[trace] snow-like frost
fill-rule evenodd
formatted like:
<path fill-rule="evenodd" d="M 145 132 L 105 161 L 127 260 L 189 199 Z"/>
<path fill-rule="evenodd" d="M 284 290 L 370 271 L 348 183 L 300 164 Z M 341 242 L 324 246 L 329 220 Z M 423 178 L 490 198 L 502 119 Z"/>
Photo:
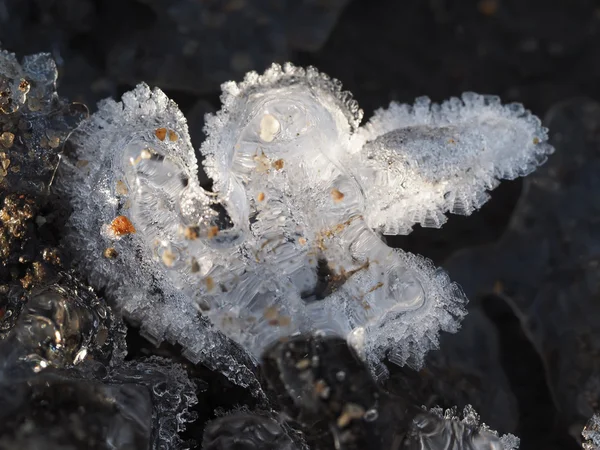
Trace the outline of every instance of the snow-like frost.
<path fill-rule="evenodd" d="M 345 336 L 364 358 L 375 364 L 386 356 L 395 362 L 419 367 L 426 352 L 437 345 L 438 331 L 457 331 L 466 300 L 460 289 L 426 259 L 386 246 L 378 232 L 408 232 L 414 223 L 439 227 L 446 211 L 469 213 L 487 199 L 486 190 L 495 187 L 499 178 L 527 174 L 551 151 L 539 121 L 519 105 L 501 106 L 496 98 L 467 94 L 438 106 L 421 99 L 412 107 L 392 104 L 387 111 L 379 111 L 364 128 L 359 127 L 363 112 L 339 83 L 311 68 L 305 69 L 274 65 L 262 75 L 250 72 L 242 83 L 225 82 L 222 111 L 207 118 L 207 138 L 201 147 L 207 172 L 214 182 L 212 193 L 199 186 L 196 161 L 184 116 L 162 92 L 142 84 L 123 96 L 122 102 L 104 101 L 95 115 L 72 137 L 75 150 L 62 170 L 62 190 L 71 196 L 74 207 L 65 244 L 73 248 L 81 270 L 88 272 L 94 286 L 103 286 L 129 316 L 156 342 L 166 339 L 180 343 L 192 361 L 204 361 L 245 385 L 249 372 L 230 353 L 229 337 L 256 359 L 273 340 L 300 332 L 322 332 Z"/>

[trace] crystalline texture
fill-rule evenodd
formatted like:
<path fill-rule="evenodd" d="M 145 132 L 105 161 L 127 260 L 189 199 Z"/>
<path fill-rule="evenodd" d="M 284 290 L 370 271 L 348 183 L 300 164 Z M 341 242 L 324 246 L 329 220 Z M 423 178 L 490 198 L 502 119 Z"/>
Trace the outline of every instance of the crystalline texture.
<path fill-rule="evenodd" d="M 359 128 L 362 111 L 340 84 L 311 68 L 305 70 L 289 66 L 273 66 L 262 75 L 250 72 L 242 83 L 224 83 L 221 112 L 207 118 L 207 138 L 202 147 L 206 171 L 213 180 L 213 193 L 199 187 L 196 162 L 183 115 L 162 92 L 141 84 L 118 103 L 109 100 L 72 138 L 77 151 L 63 175 L 63 190 L 71 196 L 75 207 L 66 244 L 77 250 L 81 269 L 89 270 L 94 285 L 105 286 L 129 317 L 139 322 L 146 334 L 159 343 L 164 338 L 181 343 L 192 361 L 204 361 L 244 383 L 243 366 L 225 353 L 226 335 L 256 358 L 271 341 L 300 332 L 319 332 L 346 337 L 364 358 L 375 364 L 386 356 L 399 363 L 419 367 L 427 350 L 436 346 L 439 330 L 455 331 L 464 312 L 464 296 L 445 274 L 423 258 L 387 247 L 378 231 L 408 231 L 413 223 L 440 225 L 444 211 L 470 212 L 485 201 L 485 190 L 495 187 L 498 178 L 528 173 L 552 149 L 545 143 L 546 131 L 521 106 L 501 107 L 497 100 L 471 94 L 436 107 L 420 99 L 413 108 L 392 105 L 387 112 L 379 112 L 365 128 Z M 101 257 L 111 248 L 117 258 Z"/>
<path fill-rule="evenodd" d="M 480 418 L 476 411 L 470 406 L 466 406 L 461 416 L 457 415 L 456 407 L 445 411 L 440 408 L 433 408 L 429 414 L 423 414 L 415 418 L 405 448 L 412 450 L 424 450 L 428 449 L 445 450 L 518 450 L 520 439 L 511 434 L 507 434 L 499 437 L 497 432 L 488 428 L 485 424 L 480 424 Z"/>
<path fill-rule="evenodd" d="M 298 438 L 294 439 L 286 427 L 270 416 L 268 412 L 259 412 L 251 413 L 243 410 L 234 412 L 209 422 L 205 429 L 203 437 L 202 448 L 206 450 L 222 450 L 232 448 L 243 450 L 303 450 L 308 449 Z"/>
<path fill-rule="evenodd" d="M 589 420 L 582 432 L 582 435 L 585 441 L 583 442 L 582 447 L 585 450 L 596 450 L 600 449 L 600 415 L 594 414 Z"/>
<path fill-rule="evenodd" d="M 361 132 L 361 137 L 368 141 L 359 157 L 365 167 L 361 172 L 365 180 L 372 179 L 375 183 L 364 183 L 367 198 L 373 200 L 368 203 L 370 225 L 388 234 L 408 234 L 414 224 L 439 228 L 446 222 L 445 212 L 468 215 L 485 203 L 489 197 L 487 191 L 496 187 L 501 179 L 511 179 L 528 174 L 544 161 L 551 148 L 545 142 L 547 135 L 539 120 L 519 104 L 502 105 L 498 97 L 464 93 L 461 99 L 453 98 L 440 105 L 431 103 L 428 98 L 419 98 L 413 106 L 393 104 L 386 110 L 379 110 Z"/>
<path fill-rule="evenodd" d="M 0 431 L 0 449 L 29 448 L 41 448 L 55 450 L 82 448 L 98 450 L 114 449 L 177 450 L 188 447 L 177 433 L 185 429 L 185 423 L 195 419 L 195 413 L 189 410 L 197 402 L 194 383 L 188 379 L 184 369 L 168 360 L 151 358 L 146 360 L 122 362 L 116 366 L 103 368 L 61 371 L 49 369 L 36 374 L 30 371 L 24 372 L 21 377 L 0 381 L 0 418 L 4 425 Z"/>
<path fill-rule="evenodd" d="M 343 450 L 373 449 L 448 450 L 517 450 L 519 440 L 512 435 L 500 436 L 481 422 L 479 416 L 471 406 L 465 407 L 462 417 L 458 417 L 455 407 L 445 412 L 440 408 L 433 408 L 429 411 L 414 405 L 412 389 L 406 385 L 392 393 L 375 382 L 366 364 L 357 358 L 345 341 L 339 338 L 300 335 L 276 343 L 265 352 L 262 363 L 265 378 L 271 390 L 282 406 L 283 413 L 281 417 L 301 425 L 301 430 L 310 448 L 332 448 Z"/>

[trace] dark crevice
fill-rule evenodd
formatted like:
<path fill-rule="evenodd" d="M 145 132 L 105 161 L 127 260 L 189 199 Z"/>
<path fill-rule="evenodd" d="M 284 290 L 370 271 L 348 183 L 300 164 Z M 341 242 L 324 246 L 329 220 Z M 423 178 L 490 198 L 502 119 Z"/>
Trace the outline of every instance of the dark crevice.
<path fill-rule="evenodd" d="M 551 393 L 547 384 L 543 362 L 532 344 L 523 332 L 520 321 L 511 309 L 502 299 L 495 296 L 487 296 L 482 301 L 484 312 L 495 323 L 498 330 L 500 345 L 501 362 L 513 392 L 517 397 L 519 412 L 519 423 L 515 434 L 521 438 L 521 449 L 574 450 L 580 448 L 572 437 L 568 434 L 568 430 L 558 422 L 557 411 L 552 399 Z"/>

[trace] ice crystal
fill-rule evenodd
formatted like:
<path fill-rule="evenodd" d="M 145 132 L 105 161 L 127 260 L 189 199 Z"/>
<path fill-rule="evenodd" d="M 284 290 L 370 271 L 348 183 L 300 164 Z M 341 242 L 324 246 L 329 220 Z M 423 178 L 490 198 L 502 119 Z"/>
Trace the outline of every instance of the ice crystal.
<path fill-rule="evenodd" d="M 0 433 L 0 449 L 26 448 L 63 449 L 81 448 L 92 449 L 149 449 L 156 450 L 189 448 L 177 434 L 185 429 L 186 423 L 196 419 L 195 413 L 189 409 L 197 403 L 194 383 L 189 380 L 184 369 L 171 361 L 160 358 L 150 358 L 143 360 L 122 362 L 112 367 L 105 367 L 98 363 L 90 362 L 96 368 L 85 367 L 80 370 L 47 370 L 37 373 L 26 371 L 8 380 L 0 378 L 0 418 L 4 425 Z"/>
<path fill-rule="evenodd" d="M 89 274 L 92 285 L 105 287 L 129 318 L 140 323 L 145 334 L 157 342 L 167 339 L 181 343 L 190 359 L 207 363 L 245 384 L 242 364 L 229 353 L 226 335 L 256 359 L 273 340 L 300 332 L 321 332 L 345 337 L 364 358 L 375 364 L 386 356 L 398 363 L 419 367 L 427 350 L 437 346 L 439 330 L 455 332 L 464 313 L 465 298 L 460 289 L 425 258 L 387 247 L 379 233 L 408 233 L 413 225 L 441 226 L 446 212 L 469 214 L 483 203 L 500 178 L 511 178 L 531 172 L 552 151 L 539 120 L 519 105 L 502 106 L 498 98 L 467 94 L 438 105 L 421 98 L 412 106 L 392 104 L 389 109 L 378 111 L 366 126 L 359 127 L 363 112 L 340 84 L 312 68 L 304 69 L 274 65 L 262 75 L 250 72 L 242 83 L 224 83 L 221 112 L 206 119 L 207 140 L 201 146 L 206 171 L 213 181 L 212 192 L 199 186 L 196 160 L 183 114 L 161 91 L 141 84 L 119 102 L 104 100 L 96 114 L 71 138 L 75 149 L 62 173 L 62 190 L 71 196 L 74 208 L 66 244 L 75 251 L 80 268 Z"/>
<path fill-rule="evenodd" d="M 308 449 L 298 436 L 287 426 L 267 411 L 250 412 L 243 410 L 239 410 L 213 420 L 208 423 L 205 429 L 203 437 L 202 448 L 206 450 L 217 450 L 233 448 L 242 448 L 246 450 L 303 450 Z"/>
<path fill-rule="evenodd" d="M 600 415 L 594 414 L 590 419 L 582 431 L 582 436 L 585 441 L 583 442 L 582 446 L 584 450 L 596 450 L 600 449 Z"/>
<path fill-rule="evenodd" d="M 406 448 L 415 449 L 434 449 L 481 450 L 485 449 L 496 450 L 518 450 L 520 443 L 520 439 L 510 433 L 499 437 L 498 433 L 480 422 L 479 414 L 469 405 L 465 407 L 461 415 L 457 414 L 457 407 L 445 410 L 441 408 L 432 408 L 429 414 L 424 414 L 416 417 L 413 422 L 413 428 L 411 432 L 410 444 Z"/>

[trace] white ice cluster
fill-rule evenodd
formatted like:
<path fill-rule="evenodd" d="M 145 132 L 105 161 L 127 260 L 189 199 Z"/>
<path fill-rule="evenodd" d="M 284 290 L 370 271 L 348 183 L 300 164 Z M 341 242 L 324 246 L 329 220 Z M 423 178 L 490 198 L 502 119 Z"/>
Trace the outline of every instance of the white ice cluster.
<path fill-rule="evenodd" d="M 520 105 L 502 106 L 498 98 L 469 93 L 437 105 L 422 97 L 412 106 L 393 104 L 359 128 L 363 112 L 339 83 L 311 68 L 306 69 L 274 65 L 262 75 L 250 72 L 242 83 L 224 83 L 221 112 L 206 119 L 207 140 L 201 146 L 206 172 L 214 182 L 212 192 L 199 186 L 196 157 L 182 112 L 160 91 L 141 84 L 118 103 L 108 99 L 72 138 L 75 151 L 62 173 L 62 190 L 72 197 L 74 208 L 67 245 L 74 249 L 80 266 L 96 287 L 105 287 L 129 318 L 139 323 L 147 336 L 158 342 L 166 339 L 181 344 L 192 361 L 202 361 L 243 383 L 242 367 L 224 349 L 229 337 L 256 359 L 273 340 L 300 332 L 321 332 L 344 336 L 371 363 L 385 358 L 419 367 L 427 351 L 437 345 L 439 330 L 455 332 L 464 313 L 465 299 L 459 288 L 425 258 L 387 247 L 380 233 L 408 233 L 415 223 L 439 228 L 448 212 L 468 214 L 483 204 L 501 178 L 512 178 L 532 172 L 552 150 L 539 120 Z"/>

